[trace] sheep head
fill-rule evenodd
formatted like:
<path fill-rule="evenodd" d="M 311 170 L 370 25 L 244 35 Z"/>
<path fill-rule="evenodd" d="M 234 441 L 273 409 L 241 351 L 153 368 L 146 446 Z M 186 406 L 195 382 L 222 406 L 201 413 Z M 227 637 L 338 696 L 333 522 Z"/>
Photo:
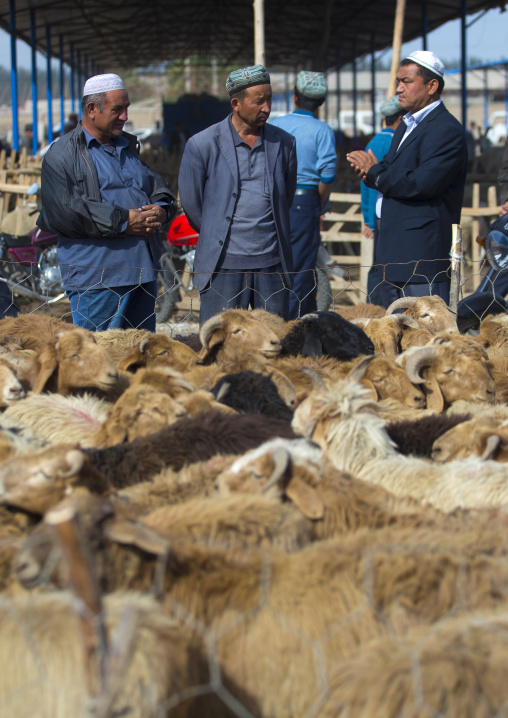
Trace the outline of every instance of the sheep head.
<path fill-rule="evenodd" d="M 360 318 L 353 320 L 353 323 L 362 328 L 367 335 L 372 341 L 374 345 L 375 352 L 384 354 L 388 356 L 395 356 L 399 353 L 400 347 L 400 343 L 403 333 L 405 327 L 410 327 L 414 329 L 418 329 L 420 325 L 412 318 L 403 314 L 396 314 L 379 318 Z"/>
<path fill-rule="evenodd" d="M 414 384 L 421 383 L 427 395 L 427 407 L 439 413 L 443 411 L 445 407 L 460 399 L 470 399 L 491 403 L 495 401 L 495 386 L 487 367 L 487 354 L 478 344 L 463 337 L 444 342 L 441 336 L 435 339 L 432 344 L 412 351 L 407 357 L 399 356 L 399 361 L 404 362 L 407 375 Z"/>
<path fill-rule="evenodd" d="M 25 395 L 25 391 L 17 377 L 14 370 L 5 359 L 0 358 L 0 407 L 5 407 L 13 402 L 23 398 Z"/>
<path fill-rule="evenodd" d="M 432 448 L 432 457 L 435 461 L 443 462 L 477 456 L 483 459 L 494 459 L 501 462 L 508 462 L 508 427 L 501 425 L 492 418 L 485 416 L 478 416 L 460 423 L 446 432 L 435 441 Z"/>
<path fill-rule="evenodd" d="M 278 439 L 266 443 L 235 461 L 231 467 L 219 475 L 216 482 L 216 489 L 221 496 L 227 496 L 233 493 L 243 493 L 264 494 L 271 498 L 288 499 L 294 503 L 306 517 L 316 520 L 323 518 L 325 507 L 318 488 L 321 471 L 320 467 L 321 451 L 315 446 L 303 440 L 290 441 Z"/>
<path fill-rule="evenodd" d="M 371 396 L 375 401 L 392 398 L 411 408 L 421 409 L 425 408 L 426 399 L 423 391 L 414 385 L 408 377 L 404 369 L 398 366 L 392 358 L 376 355 L 366 364 L 363 378 L 356 379 L 371 392 Z"/>
<path fill-rule="evenodd" d="M 163 334 L 156 334 L 142 340 L 118 365 L 119 369 L 133 373 L 142 367 L 170 367 L 179 371 L 187 371 L 198 362 L 198 356 L 196 352 L 182 342 L 173 339 Z"/>
<path fill-rule="evenodd" d="M 281 352 L 281 343 L 275 332 L 261 322 L 251 317 L 248 311 L 236 309 L 231 309 L 214 316 L 205 322 L 201 328 L 199 337 L 203 347 L 199 355 L 200 362 L 206 364 L 217 362 L 232 360 L 248 353 L 255 354 L 265 357 L 273 357 Z"/>
<path fill-rule="evenodd" d="M 40 369 L 33 389 L 34 393 L 40 393 L 45 390 L 54 390 L 64 395 L 86 388 L 96 388 L 106 391 L 114 386 L 118 382 L 119 376 L 117 367 L 109 355 L 107 349 L 97 345 L 93 334 L 85 329 L 77 328 L 57 335 L 57 341 L 50 341 L 38 352 L 37 359 Z"/>
<path fill-rule="evenodd" d="M 455 314 L 451 311 L 442 298 L 435 295 L 420 297 L 404 297 L 397 300 L 390 305 L 387 310 L 387 315 L 393 314 L 398 309 L 405 309 L 405 314 L 417 321 L 420 327 L 441 331 L 450 332 L 458 332 Z"/>

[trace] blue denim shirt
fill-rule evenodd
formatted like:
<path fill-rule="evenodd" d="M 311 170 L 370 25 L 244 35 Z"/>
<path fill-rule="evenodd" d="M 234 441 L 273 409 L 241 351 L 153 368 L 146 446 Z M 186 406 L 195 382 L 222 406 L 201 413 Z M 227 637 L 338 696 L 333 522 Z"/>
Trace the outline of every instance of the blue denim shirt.
<path fill-rule="evenodd" d="M 58 258 L 65 288 L 81 290 L 142 284 L 156 279 L 162 248 L 159 233 L 144 237 L 121 234 L 117 238 L 99 239 L 58 237 Z M 103 145 L 83 128 L 87 143 L 98 175 L 102 202 L 127 209 L 139 208 L 150 203 L 150 180 L 147 169 L 135 154 L 130 150 L 128 141 L 122 136 L 112 139 L 109 145 Z M 122 229 L 128 225 L 126 221 Z"/>

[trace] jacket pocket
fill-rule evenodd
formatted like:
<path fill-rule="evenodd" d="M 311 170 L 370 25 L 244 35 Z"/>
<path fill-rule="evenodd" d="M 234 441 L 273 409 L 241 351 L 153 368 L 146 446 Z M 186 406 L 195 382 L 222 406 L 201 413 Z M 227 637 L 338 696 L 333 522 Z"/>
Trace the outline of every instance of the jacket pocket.
<path fill-rule="evenodd" d="M 402 223 L 404 228 L 408 230 L 415 229 L 419 229 L 425 227 L 431 223 L 436 221 L 437 217 L 430 217 L 413 217 L 403 218 Z"/>

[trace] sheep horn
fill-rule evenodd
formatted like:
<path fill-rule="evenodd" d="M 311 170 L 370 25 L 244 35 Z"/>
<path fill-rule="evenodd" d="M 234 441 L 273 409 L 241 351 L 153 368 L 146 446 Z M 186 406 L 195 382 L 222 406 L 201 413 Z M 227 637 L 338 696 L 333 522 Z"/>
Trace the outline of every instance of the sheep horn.
<path fill-rule="evenodd" d="M 220 388 L 218 393 L 216 399 L 217 402 L 221 402 L 226 396 L 229 392 L 232 385 L 228 382 L 224 382 Z"/>
<path fill-rule="evenodd" d="M 370 363 L 375 357 L 375 355 L 370 355 L 365 357 L 348 372 L 346 380 L 360 383 L 364 377 Z"/>
<path fill-rule="evenodd" d="M 350 321 L 352 323 L 362 328 L 364 328 L 371 322 L 371 318 L 367 318 L 363 317 L 365 318 L 356 318 Z"/>
<path fill-rule="evenodd" d="M 149 338 L 144 338 L 139 345 L 139 351 L 143 354 L 149 343 Z"/>
<path fill-rule="evenodd" d="M 488 436 L 485 448 L 481 456 L 482 459 L 485 460 L 493 458 L 495 453 L 499 446 L 501 442 L 500 436 L 495 434 Z"/>
<path fill-rule="evenodd" d="M 409 316 L 404 314 L 396 314 L 391 317 L 400 324 L 398 325 L 404 325 L 411 328 L 418 329 L 421 327 L 416 320 Z"/>
<path fill-rule="evenodd" d="M 274 462 L 274 468 L 270 477 L 260 490 L 261 494 L 265 493 L 275 485 L 283 476 L 289 465 L 290 455 L 288 451 L 281 447 L 274 450 L 272 455 Z"/>
<path fill-rule="evenodd" d="M 392 315 L 396 309 L 407 308 L 413 306 L 417 299 L 417 297 L 402 297 L 393 302 L 386 310 L 386 315 Z"/>
<path fill-rule="evenodd" d="M 308 375 L 311 379 L 313 384 L 320 389 L 326 389 L 326 386 L 322 378 L 314 368 L 307 366 L 302 365 L 300 368 L 302 372 Z"/>
<path fill-rule="evenodd" d="M 426 346 L 412 353 L 407 360 L 405 367 L 406 375 L 413 384 L 424 383 L 425 380 L 420 376 L 420 369 L 431 360 L 435 359 L 436 353 L 436 348 Z"/>
<path fill-rule="evenodd" d="M 221 326 L 223 322 L 223 316 L 219 313 L 206 321 L 202 326 L 199 333 L 199 337 L 202 345 L 205 350 L 209 349 L 208 345 L 208 341 L 211 335 L 215 329 Z"/>

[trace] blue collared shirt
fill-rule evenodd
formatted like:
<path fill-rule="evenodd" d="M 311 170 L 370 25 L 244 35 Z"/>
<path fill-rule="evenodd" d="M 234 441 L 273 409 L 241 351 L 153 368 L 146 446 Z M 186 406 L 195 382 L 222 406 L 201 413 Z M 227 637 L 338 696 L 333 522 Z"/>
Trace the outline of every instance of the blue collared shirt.
<path fill-rule="evenodd" d="M 400 147 L 404 141 L 408 136 L 424 118 L 438 106 L 442 102 L 441 98 L 413 114 L 411 111 L 404 115 L 402 119 L 406 123 L 407 128 L 401 140 L 397 149 L 400 149 Z"/>
<path fill-rule="evenodd" d="M 297 176 L 297 188 L 317 188 L 319 183 L 330 184 L 334 182 L 336 169 L 336 155 L 335 138 L 332 128 L 324 122 L 317 119 L 311 111 L 295 109 L 291 114 L 273 119 L 270 123 L 283 129 L 296 138 L 297 161 L 298 165 Z"/>
<path fill-rule="evenodd" d="M 58 258 L 65 288 L 80 290 L 143 284 L 154 280 L 160 267 L 159 260 L 162 250 L 159 233 L 144 237 L 122 234 L 116 238 L 100 239 L 58 237 Z M 122 136 L 112 139 L 109 145 L 103 145 L 83 128 L 87 146 L 90 151 L 98 176 L 102 202 L 128 209 L 139 208 L 150 203 L 151 184 L 147 168 L 129 148 L 129 142 Z M 127 222 L 120 229 L 125 230 Z"/>

